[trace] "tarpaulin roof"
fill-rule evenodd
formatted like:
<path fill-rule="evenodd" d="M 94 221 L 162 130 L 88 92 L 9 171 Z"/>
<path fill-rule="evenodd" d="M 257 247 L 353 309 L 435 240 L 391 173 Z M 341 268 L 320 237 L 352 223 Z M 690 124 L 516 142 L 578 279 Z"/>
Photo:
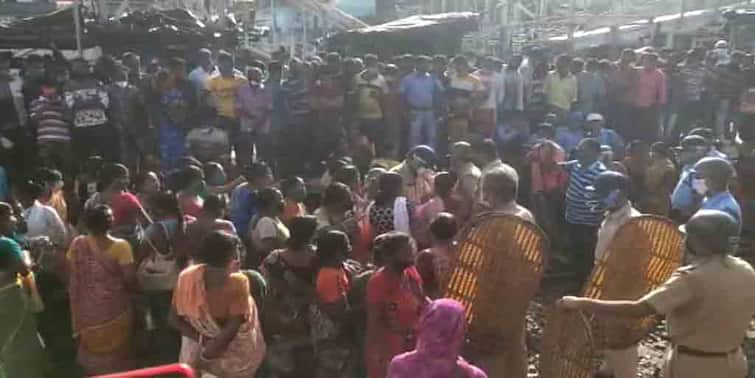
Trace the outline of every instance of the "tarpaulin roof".
<path fill-rule="evenodd" d="M 62 49 L 76 49 L 74 20 L 73 15 L 73 6 L 68 6 L 46 14 L 25 18 L 0 26 L 0 48 L 10 49 L 23 48 L 48 48 L 52 42 Z M 86 45 L 90 45 L 88 35 L 83 35 L 82 42 Z"/>
<path fill-rule="evenodd" d="M 370 26 L 358 29 L 348 30 L 347 33 L 370 34 L 379 33 L 412 32 L 428 31 L 438 28 L 471 28 L 476 29 L 479 16 L 477 13 L 467 12 L 459 12 L 457 13 L 448 13 L 424 15 L 416 15 L 378 25 Z"/>
<path fill-rule="evenodd" d="M 467 12 L 424 15 L 417 15 L 393 21 L 383 24 L 345 31 L 328 37 L 326 43 L 329 48 L 344 50 L 351 54 L 355 53 L 374 52 L 386 55 L 394 55 L 402 53 L 422 53 L 426 54 L 455 52 L 459 48 L 462 36 L 478 29 L 479 14 Z"/>
<path fill-rule="evenodd" d="M 134 11 L 102 23 L 91 20 L 82 21 L 83 28 L 82 43 L 84 47 L 100 45 L 107 51 L 116 51 L 129 49 L 150 50 L 192 49 L 197 47 L 214 46 L 232 48 L 236 43 L 236 25 L 231 21 L 224 23 L 222 27 L 215 25 L 206 25 L 192 14 L 184 9 L 154 10 Z M 48 48 L 52 42 L 60 49 L 76 49 L 73 5 L 47 14 L 18 20 L 0 27 L 0 48 L 8 49 L 29 48 Z"/>

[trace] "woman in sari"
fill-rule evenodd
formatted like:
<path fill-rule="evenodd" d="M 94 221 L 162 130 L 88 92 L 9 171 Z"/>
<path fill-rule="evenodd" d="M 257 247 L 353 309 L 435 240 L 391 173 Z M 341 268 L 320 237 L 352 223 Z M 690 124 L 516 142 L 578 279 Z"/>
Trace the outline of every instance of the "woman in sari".
<path fill-rule="evenodd" d="M 174 293 L 172 319 L 183 335 L 179 361 L 190 365 L 199 371 L 206 372 L 221 378 L 253 378 L 264 358 L 266 349 L 258 316 L 256 304 L 250 293 L 249 279 L 243 274 L 238 272 L 240 239 L 232 235 L 221 231 L 214 231 L 206 237 L 197 256 L 199 264 L 188 267 L 180 275 Z"/>
<path fill-rule="evenodd" d="M 128 168 L 121 164 L 112 164 L 105 167 L 101 173 L 99 185 L 101 190 L 88 200 L 85 205 L 85 210 L 94 208 L 98 205 L 108 205 L 111 209 L 113 217 L 111 232 L 113 236 L 128 240 L 134 247 L 138 247 L 138 241 L 139 237 L 138 226 L 146 227 L 153 222 L 136 196 L 128 191 L 130 176 Z"/>
<path fill-rule="evenodd" d="M 183 168 L 179 175 L 181 178 L 181 188 L 178 192 L 178 196 L 182 213 L 194 217 L 198 217 L 202 209 L 204 200 L 201 196 L 206 190 L 206 184 L 203 170 L 195 165 L 190 165 Z"/>
<path fill-rule="evenodd" d="M 347 257 L 351 250 L 351 246 L 347 235 L 341 231 L 331 230 L 319 236 L 317 240 L 317 262 L 318 270 L 315 280 L 317 303 L 310 307 L 309 319 L 311 327 L 311 336 L 315 351 L 315 378 L 343 378 L 352 377 L 356 363 L 356 344 L 354 336 L 352 307 L 350 303 L 350 293 L 352 289 L 352 277 L 358 273 L 359 267 L 347 262 Z"/>
<path fill-rule="evenodd" d="M 191 259 L 195 259 L 204 240 L 208 235 L 214 231 L 224 231 L 231 234 L 236 235 L 237 233 L 233 223 L 225 219 L 228 206 L 226 198 L 223 196 L 215 194 L 211 194 L 206 197 L 201 211 L 196 220 L 189 222 L 186 227 L 185 243 L 187 257 Z"/>
<path fill-rule="evenodd" d="M 466 324 L 464 307 L 457 301 L 450 299 L 439 299 L 431 303 L 419 322 L 417 342 L 417 346 L 413 351 L 396 356 L 392 361 L 388 370 L 387 378 L 436 378 L 443 377 L 466 378 L 487 378 L 486 374 L 480 369 L 468 363 L 459 355 L 465 339 Z"/>
<path fill-rule="evenodd" d="M 378 235 L 392 231 L 398 231 L 409 233 L 414 213 L 414 204 L 410 202 L 407 198 L 401 195 L 403 186 L 403 181 L 402 176 L 397 173 L 389 172 L 380 176 L 379 181 L 379 190 L 374 202 L 370 208 L 368 214 L 370 222 L 374 235 Z"/>
<path fill-rule="evenodd" d="M 283 248 L 291 233 L 280 218 L 282 214 L 285 205 L 283 195 L 278 189 L 270 187 L 262 189 L 258 193 L 258 203 L 259 213 L 256 220 L 253 220 L 250 229 L 251 244 L 253 248 L 251 256 L 247 256 L 249 264 L 254 267 L 258 266 L 265 257 L 273 250 Z"/>
<path fill-rule="evenodd" d="M 110 232 L 113 222 L 113 211 L 107 205 L 99 205 L 86 211 L 84 221 L 89 234 L 80 236 L 73 241 L 67 254 L 69 265 L 69 290 L 74 337 L 78 344 L 78 361 L 88 375 L 95 375 L 127 370 L 132 367 L 132 335 L 134 328 L 131 289 L 135 284 L 134 256 L 128 241 L 111 237 Z"/>
<path fill-rule="evenodd" d="M 155 222 L 147 228 L 141 242 L 136 275 L 139 287 L 147 303 L 146 313 L 152 324 L 148 324 L 150 339 L 147 353 L 153 366 L 175 361 L 179 353 L 180 336 L 168 323 L 173 291 L 177 281 L 178 275 L 188 262 L 183 241 L 186 237 L 185 225 L 186 220 L 181 211 L 177 196 L 171 191 L 162 191 L 153 196 L 152 205 Z"/>
<path fill-rule="evenodd" d="M 359 217 L 354 210 L 353 193 L 347 185 L 339 182 L 335 182 L 328 186 L 323 195 L 321 206 L 316 210 L 314 214 L 317 220 L 317 227 L 320 232 L 331 230 L 337 230 L 346 233 L 355 249 L 350 257 L 358 261 L 363 263 L 368 260 L 368 252 L 367 247 L 369 241 L 362 240 L 361 230 Z"/>
<path fill-rule="evenodd" d="M 29 274 L 28 268 L 24 262 L 23 253 L 19 244 L 9 238 L 0 237 L 0 309 L 0 373 L 0 377 L 5 378 L 21 377 L 26 378 L 43 378 L 45 373 L 46 363 L 43 348 L 37 336 L 37 325 L 34 314 L 34 307 L 31 297 L 19 278 L 21 274 Z"/>
<path fill-rule="evenodd" d="M 381 238 L 380 254 L 385 265 L 370 278 L 366 290 L 367 306 L 366 347 L 365 358 L 368 371 L 367 378 L 382 378 L 386 376 L 388 365 L 395 356 L 413 349 L 415 338 L 414 329 L 427 300 L 423 292 L 422 280 L 414 264 L 416 247 L 410 235 L 400 232 L 390 232 Z"/>
<path fill-rule="evenodd" d="M 314 274 L 315 247 L 312 242 L 318 223 L 313 216 L 294 217 L 289 225 L 291 233 L 286 248 L 273 251 L 265 258 L 260 269 L 270 287 L 270 292 L 266 301 L 263 321 L 270 351 L 268 360 L 274 377 L 298 377 L 305 376 L 312 371 L 312 351 L 309 334 L 310 329 L 307 320 L 308 309 L 314 302 L 315 288 L 313 284 Z"/>

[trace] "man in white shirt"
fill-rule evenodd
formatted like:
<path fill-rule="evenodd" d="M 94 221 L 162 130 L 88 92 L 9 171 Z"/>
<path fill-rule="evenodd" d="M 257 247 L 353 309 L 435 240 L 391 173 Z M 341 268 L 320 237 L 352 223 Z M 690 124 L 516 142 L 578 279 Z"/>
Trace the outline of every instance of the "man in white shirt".
<path fill-rule="evenodd" d="M 485 98 L 475 111 L 473 129 L 486 137 L 491 137 L 495 129 L 497 122 L 497 117 L 498 105 L 502 102 L 504 94 L 503 82 L 501 74 L 495 70 L 496 63 L 493 57 L 486 57 L 481 60 L 482 68 L 474 73 L 481 81 L 485 91 Z"/>
<path fill-rule="evenodd" d="M 503 82 L 504 94 L 502 100 L 503 111 L 507 113 L 524 111 L 525 81 L 524 75 L 518 71 L 522 62 L 522 55 L 515 55 L 510 60 L 503 73 Z"/>
<path fill-rule="evenodd" d="M 198 96 L 201 96 L 204 91 L 206 91 L 208 79 L 217 73 L 217 71 L 212 60 L 212 53 L 209 49 L 203 48 L 198 51 L 197 56 L 197 67 L 189 73 L 188 78 L 196 90 Z"/>
<path fill-rule="evenodd" d="M 600 261 L 608 258 L 607 252 L 610 244 L 619 228 L 632 218 L 640 216 L 640 212 L 634 209 L 628 198 L 628 194 L 630 187 L 630 180 L 621 173 L 613 171 L 606 171 L 597 176 L 593 186 L 586 188 L 593 192 L 598 203 L 596 207 L 606 209 L 606 215 L 598 231 L 598 236 L 595 251 L 595 261 Z M 612 375 L 617 378 L 637 378 L 637 367 L 638 357 L 637 346 L 634 345 L 622 350 L 604 350 L 605 360 L 600 369 L 600 373 Z"/>
<path fill-rule="evenodd" d="M 66 229 L 65 225 L 53 207 L 44 205 L 37 200 L 42 195 L 43 189 L 40 185 L 30 182 L 20 185 L 19 200 L 25 210 L 21 213 L 26 224 L 26 231 L 25 236 L 29 239 L 41 237 L 47 237 L 56 246 L 63 247 L 66 243 Z"/>

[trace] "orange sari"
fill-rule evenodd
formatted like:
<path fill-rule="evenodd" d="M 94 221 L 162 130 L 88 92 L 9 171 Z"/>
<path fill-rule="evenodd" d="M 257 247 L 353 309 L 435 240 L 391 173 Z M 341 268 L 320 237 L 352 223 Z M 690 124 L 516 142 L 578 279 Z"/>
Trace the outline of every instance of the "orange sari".
<path fill-rule="evenodd" d="M 179 361 L 196 367 L 199 361 L 204 340 L 211 339 L 217 336 L 221 332 L 221 327 L 211 314 L 204 282 L 205 265 L 201 264 L 188 267 L 180 275 L 174 293 L 174 305 L 178 314 L 191 324 L 200 335 L 199 342 L 183 337 Z M 248 300 L 248 307 L 245 314 L 245 321 L 234 338 L 220 357 L 210 360 L 201 360 L 202 370 L 219 377 L 226 378 L 251 378 L 262 363 L 266 349 L 254 299 L 249 295 Z"/>

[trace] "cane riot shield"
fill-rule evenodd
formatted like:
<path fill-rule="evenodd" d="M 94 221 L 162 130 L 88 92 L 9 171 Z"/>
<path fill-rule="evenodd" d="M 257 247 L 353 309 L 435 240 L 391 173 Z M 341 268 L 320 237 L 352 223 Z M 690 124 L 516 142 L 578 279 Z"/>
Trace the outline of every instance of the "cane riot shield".
<path fill-rule="evenodd" d="M 445 297 L 457 300 L 465 306 L 468 325 L 468 338 L 467 351 L 474 353 L 487 353 L 497 350 L 503 336 L 510 334 L 514 327 L 522 327 L 529 303 L 539 286 L 545 267 L 545 256 L 549 246 L 548 239 L 539 227 L 516 216 L 491 213 L 482 215 L 474 220 L 460 232 L 458 246 L 445 287 Z"/>
<path fill-rule="evenodd" d="M 602 258 L 596 261 L 592 272 L 582 292 L 582 296 L 605 300 L 637 300 L 667 281 L 683 263 L 683 235 L 672 221 L 655 215 L 643 215 L 629 220 L 618 229 Z M 639 319 L 632 318 L 591 315 L 590 320 L 594 340 L 598 349 L 623 349 L 635 344 L 647 335 L 657 323 L 657 316 L 650 316 Z"/>

